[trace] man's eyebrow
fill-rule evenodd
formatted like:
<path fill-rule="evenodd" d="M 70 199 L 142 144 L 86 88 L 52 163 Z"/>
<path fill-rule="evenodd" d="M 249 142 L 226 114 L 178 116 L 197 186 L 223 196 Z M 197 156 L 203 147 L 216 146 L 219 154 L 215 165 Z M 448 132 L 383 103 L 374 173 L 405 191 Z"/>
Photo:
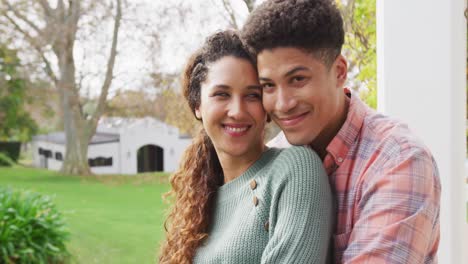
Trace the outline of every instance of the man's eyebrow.
<path fill-rule="evenodd" d="M 299 71 L 307 70 L 308 72 L 309 68 L 303 66 L 299 66 L 297 67 L 296 67 L 286 73 L 284 76 L 287 77 L 294 74 L 295 73 Z"/>
<path fill-rule="evenodd" d="M 271 81 L 271 79 L 264 77 L 260 77 L 259 75 L 259 81 L 262 81 L 266 82 Z"/>
<path fill-rule="evenodd" d="M 284 73 L 284 77 L 287 77 L 294 74 L 295 73 L 299 71 L 307 71 L 310 69 L 304 66 L 298 66 L 288 71 L 285 75 Z M 266 82 L 271 81 L 271 79 L 264 77 L 259 76 L 259 80 L 262 81 Z"/>

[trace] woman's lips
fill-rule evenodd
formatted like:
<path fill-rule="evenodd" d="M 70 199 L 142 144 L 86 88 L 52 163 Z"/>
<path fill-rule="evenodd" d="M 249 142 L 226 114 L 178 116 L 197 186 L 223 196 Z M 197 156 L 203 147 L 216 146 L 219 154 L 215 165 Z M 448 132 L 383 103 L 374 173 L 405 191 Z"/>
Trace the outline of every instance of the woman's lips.
<path fill-rule="evenodd" d="M 236 137 L 242 136 L 246 134 L 251 126 L 249 125 L 230 124 L 224 124 L 223 127 L 225 132 L 231 136 Z"/>

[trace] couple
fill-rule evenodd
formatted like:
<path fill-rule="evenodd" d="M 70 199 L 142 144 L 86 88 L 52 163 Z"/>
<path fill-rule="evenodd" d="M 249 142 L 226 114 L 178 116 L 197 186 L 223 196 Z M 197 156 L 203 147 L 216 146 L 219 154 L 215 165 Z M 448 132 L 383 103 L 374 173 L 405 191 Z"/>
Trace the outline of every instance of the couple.
<path fill-rule="evenodd" d="M 343 87 L 347 77 L 347 62 L 340 53 L 344 38 L 342 17 L 332 0 L 266 0 L 250 16 L 240 35 L 232 31 L 219 32 L 208 38 L 202 48 L 193 55 L 184 72 L 184 94 L 195 117 L 203 123 L 203 129 L 186 152 L 179 169 L 171 179 L 175 203 L 167 223 L 167 238 L 160 257 L 162 263 L 435 263 L 439 239 L 439 215 L 440 183 L 436 165 L 428 149 L 419 142 L 403 124 L 373 111 L 348 89 Z M 264 127 L 271 117 L 283 131 L 266 147 L 264 143 Z"/>

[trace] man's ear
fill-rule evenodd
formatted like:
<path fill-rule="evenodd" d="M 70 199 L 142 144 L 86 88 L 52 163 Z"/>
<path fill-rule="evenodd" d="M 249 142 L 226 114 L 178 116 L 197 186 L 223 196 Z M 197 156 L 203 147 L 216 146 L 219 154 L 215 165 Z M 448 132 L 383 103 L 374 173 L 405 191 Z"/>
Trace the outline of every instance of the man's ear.
<path fill-rule="evenodd" d="M 345 84 L 347 78 L 347 74 L 348 68 L 346 59 L 340 54 L 336 59 L 334 63 L 335 70 L 337 82 L 337 86 L 338 88 L 342 88 Z"/>
<path fill-rule="evenodd" d="M 201 120 L 202 119 L 200 109 L 199 111 L 199 107 L 198 106 L 195 110 L 195 115 L 198 120 Z"/>

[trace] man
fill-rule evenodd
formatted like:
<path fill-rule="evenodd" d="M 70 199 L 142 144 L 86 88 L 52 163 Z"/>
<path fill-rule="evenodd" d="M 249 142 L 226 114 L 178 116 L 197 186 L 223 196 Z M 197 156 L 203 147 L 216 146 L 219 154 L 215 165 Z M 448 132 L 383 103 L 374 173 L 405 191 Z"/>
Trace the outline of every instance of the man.
<path fill-rule="evenodd" d="M 292 145 L 309 145 L 318 153 L 329 176 L 329 180 L 335 194 L 337 210 L 337 221 L 334 238 L 334 258 L 336 263 L 437 263 L 436 255 L 439 242 L 439 218 L 440 184 L 437 167 L 429 150 L 400 122 L 375 112 L 363 103 L 357 96 L 344 86 L 347 76 L 347 63 L 341 53 L 344 37 L 342 17 L 332 0 L 267 0 L 253 11 L 242 30 L 242 36 L 257 59 L 259 78 L 263 88 L 263 102 L 266 110 L 283 131 L 269 144 L 275 146 Z"/>

